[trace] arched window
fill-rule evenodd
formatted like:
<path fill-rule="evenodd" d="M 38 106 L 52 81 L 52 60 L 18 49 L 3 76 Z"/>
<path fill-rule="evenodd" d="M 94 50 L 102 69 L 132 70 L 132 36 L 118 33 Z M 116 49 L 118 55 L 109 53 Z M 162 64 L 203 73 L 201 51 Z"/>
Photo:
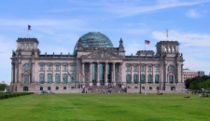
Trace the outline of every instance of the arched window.
<path fill-rule="evenodd" d="M 166 47 L 162 47 L 163 52 L 166 52 L 167 51 Z"/>
<path fill-rule="evenodd" d="M 60 74 L 56 73 L 58 74 L 55 74 L 55 81 L 56 83 L 60 83 Z"/>
<path fill-rule="evenodd" d="M 152 74 L 149 74 L 148 77 L 148 83 L 153 83 L 153 78 Z"/>
<path fill-rule="evenodd" d="M 168 53 L 171 53 L 171 50 L 169 46 L 168 49 Z"/>
<path fill-rule="evenodd" d="M 40 73 L 39 76 L 39 81 L 42 85 L 45 81 L 45 77 L 44 73 Z"/>
<path fill-rule="evenodd" d="M 139 83 L 139 75 L 138 74 L 134 74 L 134 83 L 137 83 L 135 84 Z"/>
<path fill-rule="evenodd" d="M 155 83 L 159 83 L 160 77 L 157 73 L 155 76 Z"/>
<path fill-rule="evenodd" d="M 141 83 L 145 83 L 146 79 L 145 81 L 145 74 L 141 74 L 140 79 Z"/>
<path fill-rule="evenodd" d="M 132 79 L 131 74 L 127 74 L 126 77 L 126 81 L 127 83 L 131 83 L 132 81 Z"/>
<path fill-rule="evenodd" d="M 171 72 L 172 73 L 176 71 L 176 70 L 175 66 L 171 65 L 169 65 L 168 68 L 168 72 Z"/>
<path fill-rule="evenodd" d="M 169 75 L 168 79 L 169 77 L 169 83 L 174 83 L 175 82 L 175 78 L 174 75 Z"/>

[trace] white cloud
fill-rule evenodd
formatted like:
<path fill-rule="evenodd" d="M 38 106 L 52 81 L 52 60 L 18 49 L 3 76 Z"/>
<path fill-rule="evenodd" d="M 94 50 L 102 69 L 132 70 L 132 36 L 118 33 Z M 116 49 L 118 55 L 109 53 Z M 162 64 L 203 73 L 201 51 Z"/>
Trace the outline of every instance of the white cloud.
<path fill-rule="evenodd" d="M 193 9 L 190 10 L 186 12 L 186 16 L 190 18 L 200 18 L 201 17 L 201 13 L 200 13 L 197 11 Z"/>
<path fill-rule="evenodd" d="M 200 46 L 209 47 L 210 45 L 210 36 L 209 34 L 195 33 L 188 33 L 180 32 L 172 30 L 170 31 L 169 32 L 169 37 L 168 39 L 171 40 L 177 40 L 181 42 L 186 46 L 198 46 L 196 47 Z M 166 32 L 160 31 L 156 31 L 152 32 L 152 35 L 155 39 L 160 40 L 165 40 L 167 39 L 166 36 Z"/>
<path fill-rule="evenodd" d="M 142 5 L 144 6 L 133 4 L 128 4 L 132 2 L 128 1 L 127 0 L 127 4 L 124 3 L 119 5 L 114 4 L 110 4 L 110 5 L 106 7 L 108 8 L 107 11 L 117 14 L 122 17 L 135 15 L 143 13 L 156 11 L 166 9 L 180 7 L 187 6 L 191 6 L 201 4 L 208 2 L 210 2 L 209 0 L 194 0 L 190 1 L 180 0 L 159 0 L 153 5 Z"/>

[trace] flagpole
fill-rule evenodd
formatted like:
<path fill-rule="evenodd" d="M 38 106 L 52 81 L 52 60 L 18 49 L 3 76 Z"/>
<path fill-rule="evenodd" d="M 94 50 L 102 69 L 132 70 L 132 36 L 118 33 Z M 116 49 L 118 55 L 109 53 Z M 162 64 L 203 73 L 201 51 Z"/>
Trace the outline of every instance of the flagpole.
<path fill-rule="evenodd" d="M 166 29 L 166 36 L 167 40 L 169 36 L 168 33 L 168 29 Z"/>
<path fill-rule="evenodd" d="M 31 25 L 28 24 L 27 28 L 28 32 L 27 33 L 27 37 L 30 38 L 30 32 L 32 29 L 31 30 Z"/>

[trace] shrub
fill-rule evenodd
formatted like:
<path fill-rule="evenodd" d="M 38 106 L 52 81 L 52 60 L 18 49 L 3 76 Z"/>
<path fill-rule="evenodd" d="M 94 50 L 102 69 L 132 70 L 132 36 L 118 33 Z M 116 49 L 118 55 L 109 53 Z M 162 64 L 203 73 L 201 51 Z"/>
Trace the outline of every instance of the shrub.
<path fill-rule="evenodd" d="M 13 97 L 21 96 L 33 94 L 32 92 L 20 92 L 16 93 L 0 93 L 0 99 L 5 99 Z"/>

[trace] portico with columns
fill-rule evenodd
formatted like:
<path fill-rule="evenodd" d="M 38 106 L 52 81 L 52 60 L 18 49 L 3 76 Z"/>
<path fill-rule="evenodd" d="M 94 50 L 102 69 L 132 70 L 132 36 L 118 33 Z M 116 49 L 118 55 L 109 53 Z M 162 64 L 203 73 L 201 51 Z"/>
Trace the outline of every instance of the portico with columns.
<path fill-rule="evenodd" d="M 82 60 L 82 66 L 81 70 L 82 74 L 80 74 L 82 77 L 82 82 L 87 85 L 92 86 L 92 85 L 99 86 L 106 86 L 110 85 L 114 86 L 118 84 L 120 84 L 122 78 L 121 69 L 120 71 L 122 65 L 122 61 L 114 61 L 116 62 L 106 60 L 104 61 L 96 61 Z"/>

